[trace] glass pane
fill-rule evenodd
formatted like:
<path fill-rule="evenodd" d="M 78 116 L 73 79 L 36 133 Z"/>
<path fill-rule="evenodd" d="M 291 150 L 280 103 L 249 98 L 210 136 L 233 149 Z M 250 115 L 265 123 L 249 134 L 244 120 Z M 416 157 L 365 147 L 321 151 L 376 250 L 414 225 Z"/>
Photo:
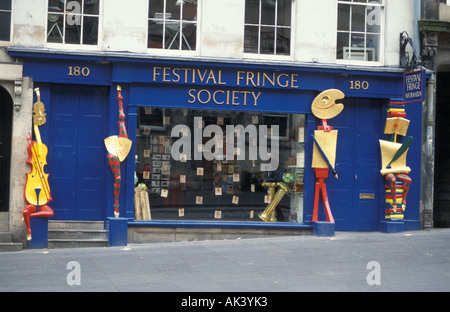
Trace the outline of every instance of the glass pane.
<path fill-rule="evenodd" d="M 144 220 L 163 220 L 253 221 L 264 222 L 275 217 L 277 222 L 302 222 L 304 164 L 296 159 L 306 159 L 303 140 L 299 134 L 305 125 L 305 115 L 296 114 L 250 113 L 230 111 L 163 109 L 155 107 L 139 107 L 138 112 L 138 120 L 136 144 L 136 160 L 137 192 L 144 192 L 135 203 L 135 220 Z M 192 149 L 180 145 L 180 136 L 183 136 L 183 144 L 194 147 L 194 133 L 199 122 L 204 124 L 204 130 L 208 127 L 214 129 L 212 136 L 205 136 L 203 140 L 203 156 L 201 160 L 194 160 Z M 250 156 L 251 151 L 270 149 L 270 153 L 278 156 L 270 173 L 262 169 L 261 164 L 273 160 L 263 161 L 255 152 Z M 275 212 L 271 213 L 268 204 L 278 189 L 280 182 L 289 188 L 289 193 L 281 197 Z M 232 160 L 223 160 L 226 151 L 216 153 L 211 159 L 206 159 L 206 155 L 221 149 L 227 145 L 239 146 L 239 150 L 234 149 Z M 247 133 L 235 134 L 227 137 L 226 126 L 243 127 Z M 181 126 L 180 132 L 175 137 L 170 136 L 174 126 Z M 209 97 L 204 89 L 202 94 L 195 94 L 203 100 Z M 262 141 L 267 128 L 274 131 Z M 179 155 L 175 156 L 174 154 L 186 152 L 181 160 Z M 238 143 L 244 134 L 247 139 L 242 140 L 243 144 Z M 227 100 L 216 96 L 217 101 Z M 279 137 L 277 134 L 274 126 L 278 126 Z M 269 186 L 265 182 L 272 182 Z"/>
<path fill-rule="evenodd" d="M 175 49 L 175 50 L 179 49 L 180 39 L 180 26 L 181 28 L 180 22 L 176 22 L 174 21 L 172 22 L 166 22 L 165 37 L 165 48 L 168 49 Z"/>
<path fill-rule="evenodd" d="M 291 32 L 290 28 L 277 28 L 277 39 L 276 54 L 279 55 L 290 55 L 290 50 Z"/>
<path fill-rule="evenodd" d="M 65 13 L 68 13 L 72 15 L 75 14 L 82 14 L 82 0 L 72 0 L 68 1 L 66 0 L 66 8 Z"/>
<path fill-rule="evenodd" d="M 47 42 L 62 43 L 63 43 L 63 14 L 48 14 L 47 35 Z"/>
<path fill-rule="evenodd" d="M 367 13 L 367 32 L 376 33 L 380 33 L 381 17 L 381 7 L 376 6 L 370 7 L 372 6 L 368 6 Z"/>
<path fill-rule="evenodd" d="M 149 3 L 149 13 L 148 17 L 151 18 L 162 18 L 164 5 L 164 0 L 150 0 Z"/>
<path fill-rule="evenodd" d="M 182 50 L 195 50 L 196 48 L 196 23 L 183 23 L 182 28 Z"/>
<path fill-rule="evenodd" d="M 288 1 L 278 0 L 277 17 L 277 25 L 280 26 L 291 26 L 291 5 L 292 7 L 291 1 Z"/>
<path fill-rule="evenodd" d="M 76 44 L 80 44 L 81 36 L 81 15 L 69 14 L 67 14 L 66 17 L 65 39 L 65 43 Z"/>
<path fill-rule="evenodd" d="M 338 30 L 349 31 L 350 23 L 350 5 L 343 4 L 339 4 L 338 11 Z"/>
<path fill-rule="evenodd" d="M 99 15 L 99 0 L 84 0 L 84 14 L 88 14 Z"/>
<path fill-rule="evenodd" d="M 264 0 L 261 3 L 261 24 L 264 25 L 275 25 L 275 0 L 268 1 Z"/>
<path fill-rule="evenodd" d="M 163 46 L 163 23 L 161 22 L 149 21 L 148 32 L 148 48 L 162 48 Z"/>
<path fill-rule="evenodd" d="M 48 12 L 64 12 L 64 5 L 65 7 L 64 1 L 56 0 L 48 0 Z"/>
<path fill-rule="evenodd" d="M 197 19 L 197 3 L 195 3 L 185 2 L 183 6 L 183 20 L 194 21 L 198 20 Z"/>
<path fill-rule="evenodd" d="M 368 61 L 379 61 L 379 57 L 380 39 L 380 35 L 376 34 L 378 35 L 367 35 L 367 49 L 366 47 Z"/>
<path fill-rule="evenodd" d="M 275 31 L 275 27 L 261 27 L 261 35 L 260 50 L 260 54 L 274 54 L 274 47 Z"/>
<path fill-rule="evenodd" d="M 259 6 L 260 0 L 246 0 L 245 5 L 245 23 L 248 24 L 259 24 Z"/>
<path fill-rule="evenodd" d="M 180 16 L 182 0 L 166 0 L 166 18 L 169 19 L 176 20 L 180 20 Z"/>
<path fill-rule="evenodd" d="M 11 13 L 7 12 L 0 12 L 0 40 L 5 41 L 10 41 L 10 31 L 11 17 Z"/>
<path fill-rule="evenodd" d="M 351 30 L 353 31 L 364 32 L 365 30 L 365 24 L 366 8 L 365 6 L 361 6 L 353 5 L 351 8 Z"/>
<path fill-rule="evenodd" d="M 98 17 L 87 17 L 85 16 L 83 20 L 84 21 L 83 30 L 83 44 L 89 44 L 96 45 L 98 41 Z"/>
<path fill-rule="evenodd" d="M 338 33 L 337 36 L 337 53 L 336 58 L 339 59 L 346 59 L 348 54 L 349 48 L 349 34 L 347 33 Z"/>
<path fill-rule="evenodd" d="M 244 43 L 244 53 L 258 53 L 258 26 L 245 26 Z"/>
<path fill-rule="evenodd" d="M 351 36 L 351 47 L 356 47 L 363 48 L 365 44 L 365 35 L 363 34 L 358 34 L 352 33 Z"/>
<path fill-rule="evenodd" d="M 0 10 L 11 10 L 11 1 L 13 0 L 0 0 Z"/>

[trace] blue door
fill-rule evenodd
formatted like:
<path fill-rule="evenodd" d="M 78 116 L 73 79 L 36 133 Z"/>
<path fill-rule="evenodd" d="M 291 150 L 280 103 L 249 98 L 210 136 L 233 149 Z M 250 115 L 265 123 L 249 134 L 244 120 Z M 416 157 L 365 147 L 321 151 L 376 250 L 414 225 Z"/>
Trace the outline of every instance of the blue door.
<path fill-rule="evenodd" d="M 339 131 L 338 136 L 336 159 L 336 169 L 338 173 L 339 179 L 335 179 L 331 174 L 327 181 L 327 189 L 332 213 L 336 223 L 336 230 L 363 231 L 378 231 L 379 216 L 382 209 L 380 198 L 380 189 L 382 185 L 382 177 L 379 172 L 381 165 L 379 143 L 382 134 L 381 130 L 382 122 L 382 103 L 378 100 L 349 98 L 343 101 L 344 109 L 342 113 L 335 118 L 329 120 L 329 124 Z"/>
<path fill-rule="evenodd" d="M 47 166 L 49 175 L 49 183 L 53 199 L 49 206 L 55 211 L 54 220 L 103 220 L 105 215 L 105 188 L 106 152 L 104 146 L 104 140 L 106 136 L 106 116 L 109 99 L 109 89 L 105 87 L 52 85 L 50 91 L 50 104 L 47 110 L 47 120 L 48 128 L 43 139 L 48 148 Z"/>

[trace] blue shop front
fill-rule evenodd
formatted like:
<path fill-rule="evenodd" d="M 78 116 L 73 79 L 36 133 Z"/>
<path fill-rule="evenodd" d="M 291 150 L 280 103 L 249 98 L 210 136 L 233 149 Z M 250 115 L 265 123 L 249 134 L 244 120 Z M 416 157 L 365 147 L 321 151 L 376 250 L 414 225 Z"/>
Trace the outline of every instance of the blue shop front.
<path fill-rule="evenodd" d="M 15 50 L 8 51 L 23 61 L 23 76 L 31 76 L 45 106 L 47 121 L 41 128 L 42 141 L 48 146 L 47 167 L 53 200 L 49 205 L 54 211 L 54 220 L 110 220 L 114 218 L 115 198 L 119 201 L 119 218 L 126 220 L 128 229 L 147 227 L 224 228 L 237 227 L 255 231 L 266 228 L 313 228 L 317 176 L 313 164 L 314 134 L 324 122 L 312 113 L 311 104 L 323 91 L 333 89 L 341 90 L 346 97 L 335 102 L 343 104 L 345 109 L 325 122 L 338 132 L 333 169 L 338 173 L 338 179 L 330 173 L 323 180 L 336 231 L 386 231 L 385 222 L 401 222 L 403 230 L 417 230 L 421 227 L 419 214 L 422 112 L 422 101 L 403 103 L 403 72 L 393 69 L 385 71 L 313 64 L 309 65 L 266 64 L 250 62 L 235 63 L 203 60 L 137 57 L 129 57 L 119 54 L 95 54 L 85 55 Z M 392 141 L 392 132 L 386 132 L 388 116 L 408 119 L 407 132 L 395 138 L 399 144 L 408 136 L 415 139 L 403 157 L 410 169 L 408 186 L 390 198 L 387 178 L 381 173 L 383 156 L 380 150 L 380 140 Z M 114 186 L 116 180 L 108 163 L 105 138 L 119 134 L 118 86 L 120 86 L 127 136 L 132 144 L 128 155 L 120 164 L 120 190 Z M 323 197 L 319 196 L 317 217 L 319 222 L 328 222 Z M 401 217 L 390 219 L 386 210 L 392 209 L 392 200 L 402 207 Z"/>

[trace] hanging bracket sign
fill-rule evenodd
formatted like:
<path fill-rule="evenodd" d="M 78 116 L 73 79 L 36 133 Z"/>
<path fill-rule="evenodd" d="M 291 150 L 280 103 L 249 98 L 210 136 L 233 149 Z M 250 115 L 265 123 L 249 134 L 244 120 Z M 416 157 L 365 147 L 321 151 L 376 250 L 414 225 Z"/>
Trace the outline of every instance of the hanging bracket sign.
<path fill-rule="evenodd" d="M 424 101 L 425 93 L 425 70 L 419 70 L 417 71 L 407 72 L 403 74 L 403 102 L 407 103 L 410 102 L 420 102 Z"/>

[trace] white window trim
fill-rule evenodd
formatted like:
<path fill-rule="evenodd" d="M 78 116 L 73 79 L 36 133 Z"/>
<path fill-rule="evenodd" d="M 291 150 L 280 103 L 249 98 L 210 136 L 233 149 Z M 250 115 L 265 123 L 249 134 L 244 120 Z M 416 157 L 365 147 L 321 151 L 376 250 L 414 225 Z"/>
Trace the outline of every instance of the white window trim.
<path fill-rule="evenodd" d="M 9 40 L 0 40 L 0 47 L 4 47 L 11 46 L 13 41 L 14 28 L 14 24 L 13 20 L 14 16 L 13 11 L 14 13 L 14 2 L 15 1 L 11 0 L 11 6 L 10 29 L 10 36 Z"/>
<path fill-rule="evenodd" d="M 201 37 L 200 39 L 201 19 L 201 8 L 202 0 L 197 0 L 197 9 L 196 32 L 196 46 L 195 50 L 170 49 L 158 48 L 148 48 L 148 23 L 149 19 L 147 14 L 146 41 L 146 47 L 147 54 L 151 55 L 164 56 L 198 56 L 200 55 Z M 149 0 L 147 3 L 147 13 L 149 9 Z"/>
<path fill-rule="evenodd" d="M 290 28 L 291 30 L 290 51 L 290 55 L 265 54 L 257 53 L 247 53 L 243 52 L 243 59 L 256 59 L 265 60 L 282 61 L 287 60 L 285 61 L 290 61 L 294 60 L 295 53 L 294 49 L 295 45 L 295 32 L 296 10 L 297 0 L 291 0 L 291 24 Z M 243 8 L 244 12 L 243 13 L 244 18 L 243 25 L 243 29 L 245 29 L 245 2 Z M 243 31 L 242 35 L 245 36 L 245 31 Z M 243 51 L 245 46 L 242 46 Z M 258 45 L 258 49 L 260 48 Z M 259 39 L 258 44 L 259 46 Z M 244 37 L 243 40 L 244 43 Z"/>
<path fill-rule="evenodd" d="M 365 66 L 383 66 L 384 62 L 385 32 L 385 0 L 382 0 L 382 3 L 378 4 L 379 3 L 360 3 L 356 2 L 342 1 L 338 0 L 336 4 L 336 15 L 338 20 L 338 8 L 339 4 L 344 4 L 351 5 L 376 6 L 381 8 L 381 14 L 380 37 L 379 52 L 379 57 L 378 61 L 365 61 L 351 60 L 337 59 L 336 54 L 337 54 L 335 50 L 336 64 L 350 65 Z M 336 37 L 338 33 L 337 27 L 336 23 Z M 337 41 L 336 43 L 336 51 L 337 49 Z"/>
<path fill-rule="evenodd" d="M 48 20 L 47 22 L 49 12 L 48 11 L 48 1 L 47 6 L 44 24 L 45 24 L 45 42 L 44 47 L 49 48 L 64 50 L 78 50 L 95 51 L 100 50 L 102 46 L 103 30 L 103 10 L 104 2 L 103 0 L 99 0 L 99 12 L 98 19 L 99 17 L 98 26 L 98 39 L 96 45 L 84 44 L 61 43 L 57 43 L 47 42 L 48 24 Z"/>

